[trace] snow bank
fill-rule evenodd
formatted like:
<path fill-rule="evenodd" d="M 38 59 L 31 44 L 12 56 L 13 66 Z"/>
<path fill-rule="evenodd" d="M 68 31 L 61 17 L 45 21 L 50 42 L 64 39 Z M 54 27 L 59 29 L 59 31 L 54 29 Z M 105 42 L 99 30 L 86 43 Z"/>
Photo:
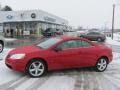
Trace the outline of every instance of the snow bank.
<path fill-rule="evenodd" d="M 115 40 L 110 39 L 112 38 L 107 37 L 106 39 L 106 43 L 112 45 L 118 45 L 119 47 L 120 43 L 120 42 L 119 42 Z"/>
<path fill-rule="evenodd" d="M 5 41 L 14 41 L 18 39 L 15 38 L 5 38 Z"/>

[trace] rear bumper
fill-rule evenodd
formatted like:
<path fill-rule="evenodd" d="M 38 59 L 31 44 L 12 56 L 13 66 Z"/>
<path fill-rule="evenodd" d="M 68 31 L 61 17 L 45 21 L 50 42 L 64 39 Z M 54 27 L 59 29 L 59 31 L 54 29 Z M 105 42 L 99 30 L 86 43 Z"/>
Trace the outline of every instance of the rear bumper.
<path fill-rule="evenodd" d="M 112 62 L 113 58 L 113 57 L 112 53 L 110 56 L 109 54 L 109 63 Z"/>

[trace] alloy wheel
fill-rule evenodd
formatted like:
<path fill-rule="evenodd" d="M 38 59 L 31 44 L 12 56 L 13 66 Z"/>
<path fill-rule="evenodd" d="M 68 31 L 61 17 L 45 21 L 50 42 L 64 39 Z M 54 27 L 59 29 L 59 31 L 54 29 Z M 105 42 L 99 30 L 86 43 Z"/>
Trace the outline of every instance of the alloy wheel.
<path fill-rule="evenodd" d="M 107 60 L 104 58 L 103 58 L 99 59 L 99 61 L 97 63 L 96 67 L 97 71 L 101 72 L 105 70 L 107 67 Z"/>
<path fill-rule="evenodd" d="M 29 66 L 28 71 L 30 76 L 34 77 L 38 77 L 43 75 L 45 71 L 45 67 L 44 63 L 38 60 L 39 61 L 33 61 Z"/>

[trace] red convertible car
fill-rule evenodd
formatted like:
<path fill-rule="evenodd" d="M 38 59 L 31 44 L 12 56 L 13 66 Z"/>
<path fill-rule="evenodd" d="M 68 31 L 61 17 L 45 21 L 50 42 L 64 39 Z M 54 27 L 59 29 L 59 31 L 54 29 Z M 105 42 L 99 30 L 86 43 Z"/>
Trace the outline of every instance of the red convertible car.
<path fill-rule="evenodd" d="M 15 49 L 9 52 L 9 53 L 6 58 L 5 63 L 9 68 L 15 70 L 27 73 L 29 75 L 32 77 L 39 77 L 43 75 L 48 71 L 52 70 L 65 69 L 73 68 L 88 67 L 94 67 L 96 71 L 102 72 L 103 71 L 107 68 L 107 66 L 112 60 L 112 50 L 108 47 L 103 45 L 99 45 L 86 39 L 78 37 L 64 36 L 60 36 L 62 37 L 54 37 L 47 39 L 43 40 L 43 41 L 36 45 L 33 45 L 21 47 Z"/>

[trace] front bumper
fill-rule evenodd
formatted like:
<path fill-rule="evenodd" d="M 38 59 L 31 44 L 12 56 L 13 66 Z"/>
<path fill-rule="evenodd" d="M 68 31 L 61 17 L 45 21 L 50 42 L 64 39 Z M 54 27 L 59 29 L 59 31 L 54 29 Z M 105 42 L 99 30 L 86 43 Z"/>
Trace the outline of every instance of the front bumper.
<path fill-rule="evenodd" d="M 6 66 L 11 69 L 22 72 L 25 72 L 25 67 L 26 67 L 24 63 L 24 60 L 18 60 L 6 59 L 5 62 Z"/>

